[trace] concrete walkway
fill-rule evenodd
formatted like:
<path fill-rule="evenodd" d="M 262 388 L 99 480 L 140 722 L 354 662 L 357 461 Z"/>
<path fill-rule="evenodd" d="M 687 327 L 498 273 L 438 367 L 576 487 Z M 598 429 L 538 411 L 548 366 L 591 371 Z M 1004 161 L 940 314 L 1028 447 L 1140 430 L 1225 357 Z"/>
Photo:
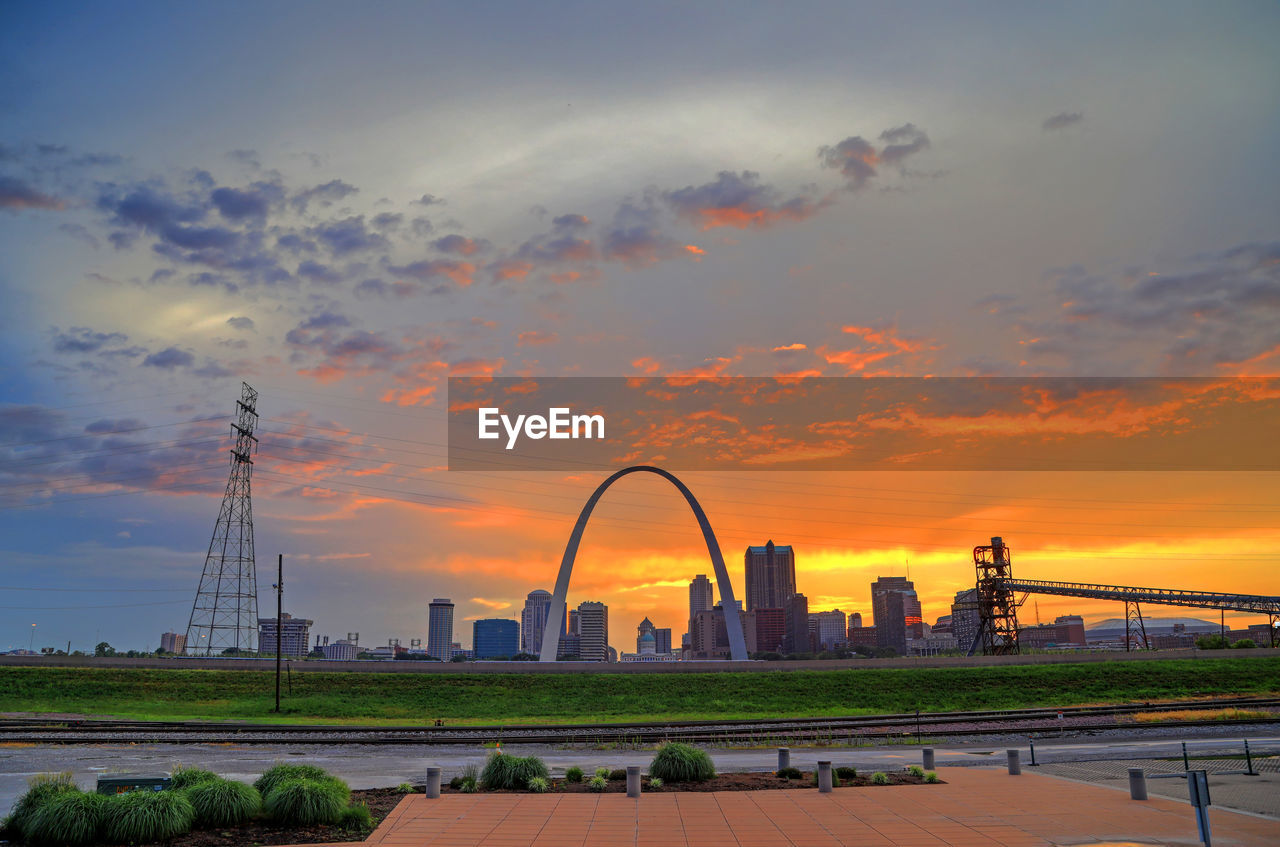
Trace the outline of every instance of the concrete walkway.
<path fill-rule="evenodd" d="M 637 802 L 619 794 L 508 794 L 448 795 L 433 801 L 422 795 L 407 796 L 365 843 L 382 847 L 615 847 L 622 844 L 638 847 L 837 847 L 842 844 L 875 847 L 1022 847 L 1130 843 L 1176 845 L 1198 845 L 1193 811 L 1187 804 L 1159 798 L 1137 803 L 1124 792 L 1033 774 L 1011 776 L 998 770 L 967 768 L 942 771 L 947 784 L 895 787 L 840 788 L 825 796 L 814 790 L 646 794 Z M 1211 815 L 1214 845 L 1280 845 L 1280 820 L 1213 809 Z"/>

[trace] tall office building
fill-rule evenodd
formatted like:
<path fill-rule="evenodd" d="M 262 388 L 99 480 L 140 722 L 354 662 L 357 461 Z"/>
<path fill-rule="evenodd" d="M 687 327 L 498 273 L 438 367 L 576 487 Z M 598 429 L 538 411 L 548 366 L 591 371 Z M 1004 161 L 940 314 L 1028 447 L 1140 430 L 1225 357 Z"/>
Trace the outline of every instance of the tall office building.
<path fill-rule="evenodd" d="M 162 634 L 160 642 L 160 649 L 167 653 L 174 654 L 179 654 L 184 653 L 186 637 L 185 633 L 166 632 Z"/>
<path fill-rule="evenodd" d="M 714 607 L 714 584 L 703 574 L 699 574 L 691 582 L 689 588 L 689 615 L 691 619 L 699 611 L 708 610 Z"/>
<path fill-rule="evenodd" d="M 809 625 L 808 602 L 805 595 L 797 593 L 787 599 L 784 608 L 784 624 L 785 628 L 783 645 L 785 653 L 804 653 L 811 652 L 813 647 L 809 634 Z"/>
<path fill-rule="evenodd" d="M 846 617 L 845 613 L 838 609 L 828 611 L 812 612 L 809 616 L 818 644 L 819 650 L 831 650 L 845 646 L 848 640 Z"/>
<path fill-rule="evenodd" d="M 475 659 L 511 658 L 518 650 L 519 626 L 515 620 L 507 619 L 479 619 L 473 623 L 473 655 Z"/>
<path fill-rule="evenodd" d="M 892 647 L 902 655 L 906 655 L 906 639 L 923 637 L 923 624 L 920 605 L 912 582 L 904 577 L 881 577 L 871 584 L 871 592 L 874 620 L 877 631 L 878 646 Z"/>
<path fill-rule="evenodd" d="M 784 647 L 786 628 L 786 617 L 784 609 L 758 609 L 744 613 L 754 623 L 756 652 L 784 652 Z"/>
<path fill-rule="evenodd" d="M 552 594 L 544 590 L 535 590 L 528 594 L 521 614 L 520 629 L 520 650 L 526 654 L 539 655 L 541 648 L 552 599 Z M 567 624 L 569 616 L 565 613 L 561 615 L 562 622 Z"/>
<path fill-rule="evenodd" d="M 280 629 L 281 655 L 301 658 L 306 656 L 310 648 L 309 630 L 315 621 L 307 619 L 298 619 L 284 612 L 280 619 Z M 277 618 L 259 618 L 259 653 L 266 655 L 276 654 Z"/>
<path fill-rule="evenodd" d="M 862 617 L 861 613 L 856 612 L 849 614 L 847 621 L 848 628 L 861 628 L 863 625 Z"/>
<path fill-rule="evenodd" d="M 454 604 L 447 598 L 435 598 L 429 605 L 428 637 L 427 654 L 441 661 L 450 661 L 452 657 Z"/>
<path fill-rule="evenodd" d="M 763 546 L 748 546 L 744 558 L 746 589 L 746 611 L 763 608 L 785 608 L 787 600 L 796 593 L 794 553 L 791 546 L 777 546 L 770 540 Z"/>
<path fill-rule="evenodd" d="M 952 633 L 961 652 L 967 653 L 975 646 L 980 626 L 980 617 L 977 592 L 976 588 L 971 588 L 956 593 L 951 609 Z"/>
<path fill-rule="evenodd" d="M 587 601 L 580 604 L 577 610 L 577 618 L 579 642 L 579 654 L 582 659 L 588 661 L 607 662 L 609 658 L 608 641 L 608 607 L 600 602 Z"/>

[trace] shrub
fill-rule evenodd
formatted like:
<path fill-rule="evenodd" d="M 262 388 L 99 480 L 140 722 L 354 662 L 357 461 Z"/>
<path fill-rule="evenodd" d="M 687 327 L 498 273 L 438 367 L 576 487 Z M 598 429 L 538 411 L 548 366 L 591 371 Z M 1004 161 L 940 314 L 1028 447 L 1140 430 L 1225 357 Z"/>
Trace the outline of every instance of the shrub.
<path fill-rule="evenodd" d="M 537 756 L 521 757 L 494 753 L 490 755 L 480 776 L 479 783 L 486 790 L 516 790 L 526 788 L 529 780 L 536 777 L 546 779 L 549 775 L 546 765 Z"/>
<path fill-rule="evenodd" d="M 939 782 L 939 779 L 937 773 L 933 771 L 930 771 L 925 774 L 924 779 L 925 782 L 931 784 L 935 784 Z"/>
<path fill-rule="evenodd" d="M 888 776 L 883 772 L 874 772 L 871 778 L 872 784 L 877 785 L 887 785 L 889 782 Z"/>
<path fill-rule="evenodd" d="M 180 790 L 189 788 L 201 782 L 215 780 L 221 778 L 215 773 L 206 769 L 184 767 L 179 765 L 172 770 L 170 785 L 171 789 Z"/>
<path fill-rule="evenodd" d="M 649 788 L 653 790 L 661 790 L 664 784 L 663 781 L 660 777 L 651 777 L 649 780 Z"/>
<path fill-rule="evenodd" d="M 458 790 L 462 793 L 475 793 L 478 789 L 478 783 L 475 777 L 469 776 L 465 776 L 461 778 Z"/>
<path fill-rule="evenodd" d="M 857 778 L 857 772 L 855 767 L 849 766 L 839 766 L 834 769 L 835 774 L 842 780 L 851 780 Z"/>
<path fill-rule="evenodd" d="M 401 793 L 407 794 L 410 793 L 414 793 L 415 790 L 412 784 L 406 782 L 398 785 L 397 790 Z"/>
<path fill-rule="evenodd" d="M 260 793 L 265 802 L 276 786 L 283 782 L 296 779 L 320 780 L 330 778 L 330 774 L 323 769 L 313 765 L 280 763 L 275 765 L 266 771 L 253 785 Z"/>
<path fill-rule="evenodd" d="M 105 808 L 104 840 L 114 843 L 146 843 L 167 840 L 190 831 L 196 812 L 184 791 L 133 791 L 108 798 Z"/>
<path fill-rule="evenodd" d="M 587 784 L 590 790 L 594 792 L 603 792 L 607 789 L 608 783 L 607 779 L 604 776 L 596 775 L 589 780 Z"/>
<path fill-rule="evenodd" d="M 788 767 L 777 770 L 776 775 L 780 778 L 786 780 L 802 778 L 802 772 L 798 769 L 794 767 Z"/>
<path fill-rule="evenodd" d="M 609 772 L 607 778 L 610 781 L 621 781 L 626 779 L 627 773 L 625 768 L 621 769 L 615 769 Z"/>
<path fill-rule="evenodd" d="M 909 774 L 916 777 L 924 777 L 924 771 L 921 766 L 914 765 L 907 768 Z"/>
<path fill-rule="evenodd" d="M 607 779 L 608 778 L 609 770 L 608 768 L 602 766 L 597 768 L 594 773 L 595 776 L 600 777 Z"/>
<path fill-rule="evenodd" d="M 346 807 L 342 812 L 338 822 L 341 827 L 346 830 L 362 832 L 370 832 L 373 828 L 372 814 L 366 803 L 362 802 Z"/>
<path fill-rule="evenodd" d="M 262 806 L 262 799 L 258 791 L 250 785 L 221 778 L 201 781 L 185 790 L 195 812 L 195 824 L 200 827 L 212 828 L 233 826 L 243 823 L 258 813 Z"/>
<path fill-rule="evenodd" d="M 24 837 L 31 842 L 67 845 L 80 845 L 92 843 L 98 840 L 103 826 L 105 808 L 109 800 L 108 796 L 74 791 L 59 791 L 49 796 L 34 812 L 27 821 Z"/>
<path fill-rule="evenodd" d="M 25 834 L 27 824 L 36 811 L 51 798 L 61 793 L 79 791 L 72 778 L 70 771 L 54 774 L 40 774 L 33 777 L 28 781 L 28 789 L 15 804 L 8 819 L 8 828 L 20 834 Z"/>
<path fill-rule="evenodd" d="M 582 781 L 584 774 L 582 769 L 577 766 L 570 766 L 565 773 L 565 780 L 569 783 L 578 783 Z"/>
<path fill-rule="evenodd" d="M 534 793 L 545 793 L 549 788 L 549 783 L 547 778 L 536 776 L 529 779 L 527 785 L 528 789 Z"/>
<path fill-rule="evenodd" d="M 715 777 L 716 773 L 712 760 L 706 752 L 686 744 L 678 742 L 670 742 L 661 746 L 648 768 L 651 774 L 667 781 L 678 782 L 701 782 Z"/>
<path fill-rule="evenodd" d="M 334 779 L 316 779 L 294 778 L 277 784 L 265 798 L 264 806 L 269 815 L 278 822 L 291 825 L 334 824 L 340 819 L 349 797 L 349 790 L 345 790 L 345 785 Z"/>

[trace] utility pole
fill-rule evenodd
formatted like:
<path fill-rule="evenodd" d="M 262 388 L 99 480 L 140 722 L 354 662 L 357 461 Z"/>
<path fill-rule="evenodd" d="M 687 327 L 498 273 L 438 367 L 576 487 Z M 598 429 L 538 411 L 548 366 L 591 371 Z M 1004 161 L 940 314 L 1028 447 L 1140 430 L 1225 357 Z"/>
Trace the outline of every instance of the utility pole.
<path fill-rule="evenodd" d="M 282 652 L 282 609 L 283 569 L 283 554 L 278 554 L 278 576 L 276 585 L 277 597 L 276 642 L 275 703 L 275 712 L 280 713 L 280 695 Z"/>

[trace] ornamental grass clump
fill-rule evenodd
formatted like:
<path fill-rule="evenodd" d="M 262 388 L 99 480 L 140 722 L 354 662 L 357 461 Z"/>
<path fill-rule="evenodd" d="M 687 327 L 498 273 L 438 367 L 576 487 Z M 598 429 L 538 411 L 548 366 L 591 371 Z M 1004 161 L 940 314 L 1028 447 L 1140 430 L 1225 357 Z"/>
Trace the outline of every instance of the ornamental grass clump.
<path fill-rule="evenodd" d="M 925 773 L 922 767 L 917 765 L 913 765 L 907 768 L 909 775 L 923 778 Z"/>
<path fill-rule="evenodd" d="M 27 827 L 33 815 L 52 798 L 60 794 L 79 791 L 72 778 L 70 771 L 54 774 L 40 774 L 33 777 L 28 781 L 28 789 L 16 802 L 7 821 L 8 828 L 27 838 Z"/>
<path fill-rule="evenodd" d="M 108 798 L 104 813 L 105 824 L 103 828 L 104 840 L 114 844 L 147 843 L 167 840 L 189 832 L 194 822 L 195 812 L 190 800 L 181 791 L 132 791 Z"/>
<path fill-rule="evenodd" d="M 930 771 L 925 774 L 924 781 L 930 784 L 935 784 L 940 781 L 937 773 L 933 771 Z"/>
<path fill-rule="evenodd" d="M 252 786 L 257 789 L 265 802 L 276 786 L 288 780 L 299 779 L 321 780 L 331 778 L 330 774 L 323 769 L 313 765 L 280 763 L 268 769 Z"/>
<path fill-rule="evenodd" d="M 186 789 L 202 782 L 217 780 L 221 778 L 215 773 L 206 769 L 184 767 L 180 765 L 175 767 L 171 775 L 170 784 L 170 789 L 181 790 Z"/>
<path fill-rule="evenodd" d="M 486 790 L 518 790 L 527 788 L 530 779 L 536 778 L 547 779 L 550 774 L 545 764 L 536 756 L 520 757 L 495 753 L 489 756 L 478 782 Z"/>
<path fill-rule="evenodd" d="M 595 775 L 587 783 L 589 790 L 596 792 L 604 792 L 608 786 L 608 781 L 605 776 Z"/>
<path fill-rule="evenodd" d="M 349 790 L 343 782 L 332 778 L 322 779 L 294 778 L 277 784 L 264 799 L 264 809 L 275 821 L 288 825 L 298 825 L 333 824 L 339 821 L 349 800 Z"/>
<path fill-rule="evenodd" d="M 248 784 L 220 778 L 201 781 L 187 788 L 185 792 L 195 811 L 196 826 L 203 828 L 215 828 L 239 825 L 256 815 L 262 807 L 262 798 L 257 790 Z"/>
<path fill-rule="evenodd" d="M 681 742 L 668 742 L 660 748 L 649 766 L 649 773 L 668 782 L 701 782 L 714 778 L 716 773 L 712 760 L 706 752 Z"/>
<path fill-rule="evenodd" d="M 550 786 L 548 779 L 536 776 L 528 779 L 528 789 L 534 793 L 543 793 L 547 792 Z"/>
<path fill-rule="evenodd" d="M 565 781 L 569 783 L 577 783 L 582 782 L 584 775 L 582 768 L 575 766 L 570 766 L 565 773 Z"/>
<path fill-rule="evenodd" d="M 27 821 L 23 835 L 26 840 L 38 844 L 81 845 L 94 843 L 100 839 L 104 823 L 105 808 L 109 800 L 108 796 L 74 790 L 59 792 L 51 795 L 37 808 Z"/>
<path fill-rule="evenodd" d="M 346 830 L 364 833 L 372 831 L 373 827 L 372 814 L 367 804 L 362 801 L 347 807 L 342 813 L 338 822 L 341 827 Z"/>
<path fill-rule="evenodd" d="M 887 774 L 883 772 L 874 772 L 871 778 L 872 785 L 885 785 L 889 784 L 889 780 Z"/>

